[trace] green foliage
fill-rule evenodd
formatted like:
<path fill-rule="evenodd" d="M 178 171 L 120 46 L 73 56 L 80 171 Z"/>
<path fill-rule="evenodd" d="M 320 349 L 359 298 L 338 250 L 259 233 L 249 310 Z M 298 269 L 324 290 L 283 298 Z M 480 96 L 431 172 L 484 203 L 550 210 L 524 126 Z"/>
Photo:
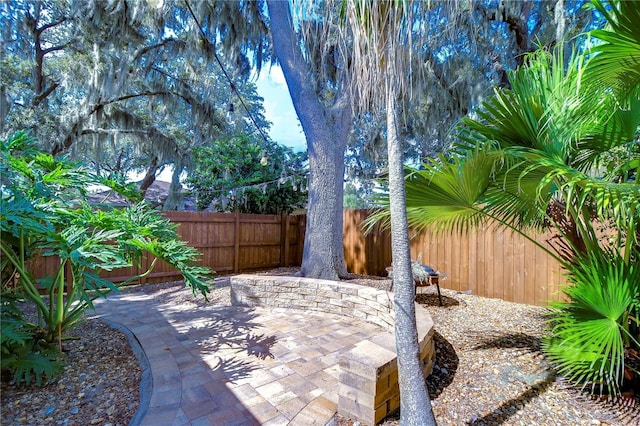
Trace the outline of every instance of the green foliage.
<path fill-rule="evenodd" d="M 364 209 L 372 206 L 368 198 L 365 194 L 366 190 L 360 186 L 360 188 L 350 182 L 346 182 L 344 187 L 343 206 L 344 209 Z"/>
<path fill-rule="evenodd" d="M 229 131 L 224 114 L 229 102 L 237 102 L 236 94 L 240 94 L 263 132 L 267 132 L 270 123 L 264 117 L 263 99 L 258 96 L 255 84 L 247 81 L 253 63 L 259 68 L 269 58 L 265 12 L 257 3 L 223 2 L 194 2 L 194 10 L 205 31 L 216 44 L 203 43 L 184 1 L 166 1 L 157 8 L 145 1 L 130 2 L 21 0 L 13 2 L 0 2 L 3 40 L 12 40 L 0 46 L 0 84 L 4 106 L 0 110 L 0 139 L 20 129 L 29 129 L 47 151 L 94 164 L 96 169 L 121 172 L 157 170 L 172 163 L 176 169 L 188 163 L 191 147 Z M 240 128 L 256 130 L 244 117 L 244 109 L 238 108 Z M 216 54 L 235 82 L 232 89 L 215 58 Z"/>
<path fill-rule="evenodd" d="M 290 149 L 274 144 L 264 146 L 248 135 L 240 135 L 214 141 L 211 145 L 194 149 L 195 166 L 186 182 L 197 197 L 197 207 L 202 210 L 211 206 L 217 211 L 239 211 L 249 213 L 274 214 L 288 213 L 307 204 L 306 183 L 306 155 L 301 153 L 296 154 Z"/>
<path fill-rule="evenodd" d="M 44 379 L 49 379 L 58 376 L 62 371 L 63 365 L 59 358 L 60 356 L 53 347 L 43 347 L 38 344 L 34 338 L 26 340 L 21 346 L 16 344 L 12 345 L 2 346 L 3 356 L 0 365 L 3 370 L 13 371 L 12 381 L 19 384 L 23 382 L 27 385 L 33 381 L 40 387 L 43 383 Z"/>
<path fill-rule="evenodd" d="M 554 303 L 550 322 L 552 326 L 550 334 L 546 336 L 544 344 L 545 351 L 550 360 L 557 365 L 560 372 L 584 387 L 590 386 L 592 393 L 597 390 L 601 393 L 606 390 L 611 395 L 617 395 L 622 387 L 625 368 L 625 347 L 634 347 L 640 349 L 638 329 L 640 318 L 640 267 L 636 264 L 627 264 L 622 256 L 612 251 L 596 251 L 580 257 L 579 261 L 569 267 L 567 278 L 573 285 L 564 290 L 570 301 Z"/>
<path fill-rule="evenodd" d="M 26 320 L 18 304 L 23 302 L 15 292 L 3 287 L 0 297 L 0 326 L 2 331 L 0 335 L 0 370 L 12 371 L 12 380 L 16 383 L 30 383 L 33 378 L 39 387 L 45 378 L 48 379 L 54 377 L 62 371 L 62 363 L 55 348 L 49 345 L 44 345 L 38 327 Z"/>
<path fill-rule="evenodd" d="M 511 1 L 504 10 L 499 2 L 474 2 L 472 7 L 466 7 L 469 2 L 409 2 L 412 6 L 429 5 L 420 19 L 428 30 L 417 30 L 412 34 L 413 62 L 410 68 L 398 72 L 407 72 L 405 80 L 414 79 L 414 85 L 402 108 L 403 119 L 400 130 L 404 140 L 405 158 L 417 163 L 446 150 L 449 144 L 451 130 L 459 120 L 490 96 L 494 85 L 508 86 L 507 70 L 514 69 L 537 44 L 547 46 L 558 42 L 558 22 L 552 14 L 560 12 L 560 3 L 551 8 L 545 1 L 531 2 Z M 386 168 L 386 145 L 378 142 L 384 141 L 385 121 L 377 118 L 371 120 L 366 116 L 354 122 L 354 135 L 346 151 L 348 180 L 360 181 L 373 179 Z M 584 38 L 579 33 L 596 25 L 603 20 L 601 15 L 581 7 L 585 0 L 564 3 L 563 38 L 567 40 L 578 38 L 580 44 Z M 337 1 L 346 8 L 347 2 Z M 495 19 L 502 14 L 503 19 Z"/>
<path fill-rule="evenodd" d="M 186 285 L 190 286 L 195 294 L 200 292 L 205 298 L 209 290 L 207 281 L 212 271 L 197 265 L 199 253 L 179 239 L 174 226 L 165 218 L 141 202 L 122 209 L 98 210 L 86 202 L 87 189 L 90 185 L 105 184 L 122 193 L 131 193 L 131 187 L 116 177 L 102 178 L 77 165 L 33 150 L 34 141 L 24 133 L 18 133 L 2 143 L 0 174 L 3 183 L 0 216 L 3 291 L 3 301 L 10 283 L 16 282 L 19 296 L 34 304 L 38 313 L 38 324 L 28 325 L 22 316 L 10 315 L 15 309 L 3 310 L 3 351 L 9 351 L 6 366 L 26 381 L 53 373 L 57 370 L 38 363 L 56 363 L 43 348 L 51 348 L 56 357 L 62 353 L 62 341 L 66 332 L 75 325 L 96 298 L 104 296 L 119 287 L 100 277 L 100 272 L 140 264 L 141 257 L 148 253 L 174 266 L 182 273 Z M 60 265 L 53 275 L 37 279 L 31 272 L 31 261 L 38 256 L 57 256 Z M 149 274 L 150 269 L 140 275 Z"/>
<path fill-rule="evenodd" d="M 595 56 L 592 61 L 591 65 L 594 76 L 594 82 L 602 87 L 611 87 L 624 97 L 624 95 L 640 85 L 640 34 L 637 29 L 640 22 L 640 9 L 635 1 L 612 1 L 606 2 L 598 0 L 592 0 L 593 5 L 605 16 L 608 22 L 608 28 L 592 31 L 590 34 L 603 42 L 592 49 Z M 612 6 L 607 8 L 607 3 Z"/>
<path fill-rule="evenodd" d="M 436 226 L 443 230 L 463 232 L 487 220 L 493 220 L 520 233 L 560 262 L 567 270 L 569 302 L 556 304 L 550 322 L 552 329 L 544 348 L 550 358 L 567 377 L 585 387 L 615 394 L 623 387 L 625 348 L 638 347 L 638 287 L 640 280 L 637 264 L 640 259 L 640 177 L 638 172 L 640 145 L 640 81 L 637 77 L 637 56 L 640 50 L 636 32 L 640 22 L 640 10 L 638 2 L 616 2 L 608 16 L 612 28 L 592 32 L 605 43 L 582 55 L 573 54 L 565 66 L 562 45 L 548 51 L 541 49 L 526 58 L 525 65 L 509 73 L 510 89 L 498 88 L 474 117 L 464 118 L 456 131 L 457 140 L 451 158 L 440 157 L 409 173 L 406 182 L 408 221 L 415 227 Z M 530 237 L 530 231 L 548 227 L 555 231 L 563 244 L 552 251 Z M 388 220 L 389 210 L 385 207 L 373 219 Z M 388 200 L 382 198 L 382 206 L 388 205 Z M 606 228 L 604 236 L 598 228 Z"/>
<path fill-rule="evenodd" d="M 561 65 L 562 48 L 558 48 L 552 52 L 539 51 L 528 58 L 528 65 L 511 73 L 512 89 L 498 89 L 495 96 L 487 100 L 476 118 L 465 118 L 458 129 L 458 141 L 452 158 L 441 157 L 430 161 L 408 175 L 406 183 L 408 220 L 411 225 L 418 227 L 436 225 L 442 229 L 464 231 L 489 218 L 515 229 L 526 231 L 551 225 L 562 237 L 568 249 L 558 260 L 564 262 L 585 251 L 599 247 L 601 238 L 596 231 L 594 219 L 604 223 L 612 222 L 618 244 L 625 240 L 627 260 L 631 258 L 637 236 L 634 231 L 640 219 L 640 187 L 630 179 L 636 172 L 638 145 L 637 133 L 629 134 L 618 122 L 620 107 L 609 91 L 592 94 L 581 80 L 590 74 L 580 57 L 573 57 L 566 72 Z M 388 217 L 388 211 L 382 210 L 373 220 L 383 220 Z M 574 229 L 566 228 L 567 221 L 571 223 Z"/>

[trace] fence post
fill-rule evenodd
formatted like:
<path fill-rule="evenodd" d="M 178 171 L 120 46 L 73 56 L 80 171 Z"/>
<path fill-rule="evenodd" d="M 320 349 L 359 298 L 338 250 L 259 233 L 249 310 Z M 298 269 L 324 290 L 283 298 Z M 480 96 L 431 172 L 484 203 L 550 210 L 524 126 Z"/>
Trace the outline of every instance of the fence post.
<path fill-rule="evenodd" d="M 239 273 L 240 271 L 239 259 L 240 243 L 240 214 L 237 210 L 234 214 L 234 260 L 233 269 L 234 273 Z"/>
<path fill-rule="evenodd" d="M 280 265 L 285 267 L 289 265 L 289 242 L 290 220 L 290 216 L 286 214 L 281 214 L 281 240 L 280 261 Z"/>

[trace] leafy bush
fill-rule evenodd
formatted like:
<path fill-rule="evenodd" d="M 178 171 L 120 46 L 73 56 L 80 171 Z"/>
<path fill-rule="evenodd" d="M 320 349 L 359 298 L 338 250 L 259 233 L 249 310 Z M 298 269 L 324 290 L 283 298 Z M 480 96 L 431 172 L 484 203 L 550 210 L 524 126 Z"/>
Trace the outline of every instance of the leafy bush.
<path fill-rule="evenodd" d="M 197 147 L 193 149 L 194 166 L 185 182 L 196 196 L 198 209 L 203 210 L 211 207 L 217 211 L 239 211 L 244 213 L 273 214 L 289 213 L 306 205 L 308 196 L 305 190 L 307 173 L 306 166 L 306 153 L 294 153 L 291 149 L 273 143 L 269 144 L 259 143 L 247 135 L 238 135 L 213 141 L 210 146 Z"/>
<path fill-rule="evenodd" d="M 463 119 L 455 132 L 456 142 L 448 157 L 440 156 L 408 174 L 405 184 L 408 222 L 416 229 L 434 225 L 443 230 L 464 232 L 490 220 L 522 235 L 558 261 L 567 271 L 567 279 L 572 286 L 566 290 L 569 302 L 556 304 L 550 320 L 551 332 L 545 344 L 546 353 L 562 373 L 582 386 L 615 394 L 639 381 L 640 374 L 626 362 L 637 357 L 639 300 L 640 224 L 640 71 L 640 2 L 604 2 L 593 0 L 594 5 L 607 19 L 608 27 L 591 33 L 602 42 L 583 54 L 574 53 L 565 62 L 564 47 L 560 44 L 549 50 L 540 49 L 526 57 L 525 65 L 508 73 L 510 88 L 498 88 L 474 115 Z M 559 238 L 550 249 L 529 235 L 538 229 L 553 229 Z M 389 222 L 389 199 L 384 193 L 380 203 L 386 208 L 369 218 L 369 227 L 377 220 Z M 604 236 L 599 227 L 607 228 Z"/>
<path fill-rule="evenodd" d="M 18 305 L 24 301 L 17 296 L 15 291 L 5 289 L 0 295 L 0 308 L 1 318 L 0 325 L 2 332 L 0 336 L 0 366 L 3 372 L 7 371 L 12 373 L 12 379 L 17 383 L 23 380 L 28 384 L 33 379 L 40 386 L 44 378 L 54 377 L 61 371 L 63 366 L 55 347 L 41 345 L 42 340 L 37 326 L 27 321 Z"/>
<path fill-rule="evenodd" d="M 175 267 L 182 273 L 186 284 L 206 298 L 209 288 L 206 280 L 212 275 L 209 269 L 196 265 L 199 253 L 178 238 L 174 225 L 141 201 L 123 209 L 95 208 L 86 202 L 87 189 L 92 185 L 104 185 L 134 201 L 143 199 L 133 186 L 125 184 L 123 179 L 115 176 L 101 177 L 79 166 L 37 151 L 33 139 L 24 133 L 18 133 L 1 143 L 0 177 L 2 181 L 2 205 L 0 209 L 0 220 L 2 265 L 3 329 L 2 338 L 3 366 L 12 369 L 16 380 L 40 380 L 43 374 L 49 376 L 56 372 L 55 366 L 62 353 L 62 342 L 67 331 L 75 325 L 96 298 L 105 296 L 109 291 L 118 290 L 118 286 L 100 277 L 100 272 L 139 264 L 142 256 L 149 253 Z M 39 256 L 58 256 L 60 265 L 52 276 L 36 280 L 31 270 L 31 262 Z M 31 324 L 16 312 L 16 299 L 20 297 L 36 305 L 38 324 Z M 148 270 L 121 285 L 150 273 L 155 261 Z M 11 283 L 17 283 L 14 294 L 10 294 Z"/>
<path fill-rule="evenodd" d="M 625 348 L 640 349 L 638 329 L 640 318 L 640 265 L 634 264 L 628 265 L 618 253 L 597 250 L 581 257 L 574 265 L 570 265 L 567 276 L 572 285 L 564 290 L 570 301 L 554 303 L 550 317 L 552 326 L 550 334 L 545 337 L 544 348 L 547 355 L 552 362 L 558 366 L 558 371 L 584 387 L 589 386 L 592 393 L 597 391 L 601 393 L 605 391 L 611 395 L 619 395 L 625 374 Z"/>

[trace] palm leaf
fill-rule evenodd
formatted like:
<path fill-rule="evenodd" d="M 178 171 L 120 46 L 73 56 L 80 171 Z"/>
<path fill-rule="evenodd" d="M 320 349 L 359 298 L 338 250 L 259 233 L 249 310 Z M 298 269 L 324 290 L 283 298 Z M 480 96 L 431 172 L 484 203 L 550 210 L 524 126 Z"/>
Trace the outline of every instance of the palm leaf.
<path fill-rule="evenodd" d="M 490 218 L 497 220 L 508 226 L 541 227 L 545 218 L 545 209 L 539 207 L 537 198 L 539 182 L 546 172 L 520 174 L 518 165 L 521 161 L 505 155 L 507 151 L 498 149 L 492 144 L 485 144 L 467 152 L 465 156 L 457 156 L 447 159 L 442 156 L 423 165 L 421 170 L 414 171 L 408 175 L 405 184 L 406 192 L 407 214 L 410 226 L 417 230 L 429 227 L 449 232 L 465 232 Z M 385 223 L 389 216 L 388 205 L 388 197 L 383 196 L 378 198 L 378 205 L 384 208 L 368 218 L 367 225 L 369 229 L 376 221 Z"/>
<path fill-rule="evenodd" d="M 623 108 L 610 96 L 598 96 L 597 101 L 613 112 L 605 119 L 595 122 L 593 127 L 589 133 L 583 135 L 577 143 L 573 160 L 576 167 L 585 172 L 604 166 L 619 151 L 626 152 L 632 151 L 638 144 L 636 137 L 640 123 L 640 86 L 628 95 L 628 108 Z M 627 171 L 638 166 L 627 165 Z"/>
<path fill-rule="evenodd" d="M 599 121 L 594 119 L 603 114 L 604 108 L 598 104 L 588 105 L 584 104 L 580 86 L 580 80 L 582 75 L 583 59 L 574 53 L 569 60 L 569 64 L 565 66 L 561 45 L 551 52 L 539 50 L 527 57 L 527 65 L 509 73 L 509 79 L 513 89 L 497 89 L 494 95 L 482 104 L 482 108 L 478 113 L 479 119 L 464 118 L 456 130 L 459 141 L 456 145 L 458 152 L 469 149 L 479 143 L 493 142 L 504 148 L 515 146 L 532 148 L 543 151 L 561 161 L 565 161 L 570 157 L 571 145 Z"/>
<path fill-rule="evenodd" d="M 617 93 L 622 94 L 621 99 L 625 98 L 628 93 L 640 85 L 640 24 L 640 4 L 636 1 L 629 1 L 611 2 L 611 9 L 606 8 L 604 3 L 599 0 L 594 0 L 593 4 L 605 17 L 610 25 L 610 29 L 593 30 L 590 35 L 603 41 L 603 44 L 598 45 L 591 49 L 593 56 L 588 65 L 588 74 L 592 83 L 603 88 L 613 88 Z"/>
<path fill-rule="evenodd" d="M 573 285 L 565 290 L 570 302 L 558 302 L 553 307 L 553 312 L 550 322 L 552 326 L 550 335 L 546 336 L 543 347 L 550 359 L 558 368 L 560 372 L 584 387 L 591 386 L 592 393 L 598 386 L 601 393 L 605 390 L 614 395 L 618 393 L 623 379 L 624 363 L 624 341 L 627 337 L 637 348 L 639 344 L 628 332 L 628 314 L 640 296 L 640 269 L 635 265 L 628 265 L 623 257 L 612 251 L 596 250 L 578 259 L 581 261 L 569 266 L 568 279 Z"/>
<path fill-rule="evenodd" d="M 418 230 L 433 225 L 442 230 L 464 232 L 470 228 L 477 226 L 484 218 L 480 207 L 484 202 L 484 195 L 491 181 L 491 176 L 493 169 L 493 160 L 489 155 L 489 149 L 482 150 L 478 149 L 464 158 L 458 157 L 448 160 L 442 156 L 438 159 L 424 165 L 424 170 L 417 171 L 409 176 L 406 181 L 406 201 L 408 222 L 411 227 Z"/>

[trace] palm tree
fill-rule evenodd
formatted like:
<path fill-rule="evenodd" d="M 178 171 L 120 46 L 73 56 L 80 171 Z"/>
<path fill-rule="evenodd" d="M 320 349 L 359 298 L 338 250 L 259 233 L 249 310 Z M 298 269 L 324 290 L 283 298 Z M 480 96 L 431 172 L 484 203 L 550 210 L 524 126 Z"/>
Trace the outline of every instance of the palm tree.
<path fill-rule="evenodd" d="M 406 94 L 412 76 L 407 74 L 410 69 L 412 29 L 422 4 L 407 1 L 381 2 L 371 0 L 355 2 L 339 2 L 344 49 L 349 50 L 351 59 L 350 87 L 356 110 L 381 110 L 386 112 L 388 168 L 389 172 L 390 214 L 394 279 L 394 301 L 396 348 L 398 359 L 399 384 L 401 399 L 400 424 L 436 425 L 420 362 L 415 313 L 415 290 L 412 273 L 407 220 L 405 205 L 403 146 L 398 129 L 399 114 L 398 99 Z"/>
<path fill-rule="evenodd" d="M 546 343 L 547 352 L 562 372 L 584 385 L 601 386 L 616 394 L 624 366 L 624 344 L 638 345 L 638 335 L 630 325 L 633 310 L 640 306 L 640 287 L 637 269 L 632 264 L 640 258 L 638 223 L 640 219 L 640 189 L 638 176 L 640 105 L 640 39 L 636 29 L 640 24 L 640 9 L 637 2 L 621 2 L 608 10 L 599 2 L 595 4 L 609 20 L 611 28 L 591 33 L 605 42 L 592 49 L 591 56 L 573 54 L 565 67 L 562 45 L 550 51 L 539 50 L 526 58 L 525 65 L 509 73 L 510 89 L 498 89 L 477 113 L 477 117 L 463 119 L 457 130 L 452 158 L 441 157 L 426 164 L 406 179 L 408 221 L 415 229 L 434 225 L 446 231 L 464 231 L 488 220 L 494 220 L 525 235 L 532 230 L 550 227 L 560 235 L 563 244 L 554 251 L 542 247 L 567 268 L 569 281 L 575 286 L 566 292 L 571 302 L 557 305 L 551 334 Z M 610 238 L 603 239 L 595 225 L 610 224 Z M 387 220 L 393 214 L 384 209 L 374 218 Z"/>

